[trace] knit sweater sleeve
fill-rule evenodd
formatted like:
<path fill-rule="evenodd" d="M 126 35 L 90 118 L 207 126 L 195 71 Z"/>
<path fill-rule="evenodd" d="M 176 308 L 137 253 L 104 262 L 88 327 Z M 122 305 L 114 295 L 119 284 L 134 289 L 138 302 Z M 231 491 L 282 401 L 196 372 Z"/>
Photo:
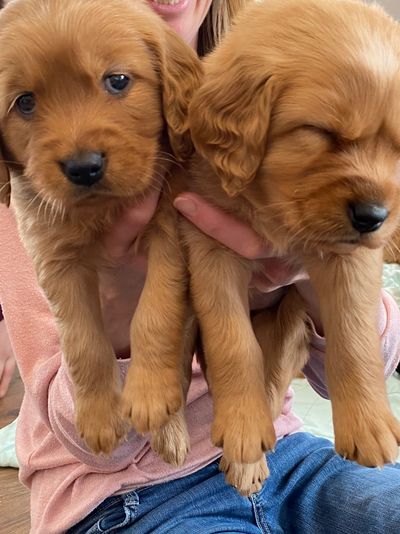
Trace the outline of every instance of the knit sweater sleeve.
<path fill-rule="evenodd" d="M 400 360 L 400 314 L 399 309 L 395 301 L 386 291 L 382 291 L 382 296 L 379 311 L 379 319 L 378 326 L 381 339 L 382 354 L 384 359 L 384 369 L 386 378 L 393 374 Z M 310 358 L 303 371 L 313 389 L 320 395 L 325 398 L 329 398 L 325 372 L 325 338 L 319 337 L 314 328 L 310 350 Z"/>

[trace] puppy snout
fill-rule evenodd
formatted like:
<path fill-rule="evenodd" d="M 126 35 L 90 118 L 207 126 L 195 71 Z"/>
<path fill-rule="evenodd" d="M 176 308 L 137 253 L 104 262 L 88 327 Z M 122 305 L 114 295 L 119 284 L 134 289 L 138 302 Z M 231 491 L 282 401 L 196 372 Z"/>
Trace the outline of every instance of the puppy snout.
<path fill-rule="evenodd" d="M 77 185 L 89 187 L 100 181 L 103 177 L 106 163 L 106 159 L 104 154 L 99 152 L 83 152 L 75 155 L 60 162 L 60 166 L 65 176 L 73 183 Z"/>
<path fill-rule="evenodd" d="M 349 215 L 351 223 L 354 229 L 361 233 L 368 233 L 373 232 L 379 229 L 388 216 L 388 210 L 383 206 L 379 204 L 369 203 L 363 203 L 353 203 L 349 204 Z"/>

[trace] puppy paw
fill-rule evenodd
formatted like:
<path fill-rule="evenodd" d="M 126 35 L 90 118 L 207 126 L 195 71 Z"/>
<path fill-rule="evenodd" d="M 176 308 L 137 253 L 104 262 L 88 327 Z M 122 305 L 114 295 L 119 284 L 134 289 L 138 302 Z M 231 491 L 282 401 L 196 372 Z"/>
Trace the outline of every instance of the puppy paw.
<path fill-rule="evenodd" d="M 400 444 L 400 424 L 389 410 L 385 410 L 377 411 L 376 407 L 371 411 L 373 416 L 366 412 L 364 406 L 364 410 L 349 410 L 347 417 L 335 417 L 335 450 L 343 457 L 368 467 L 380 467 L 387 463 L 394 463 L 398 455 L 398 448 Z M 351 419 L 350 414 L 354 416 Z"/>
<path fill-rule="evenodd" d="M 269 471 L 264 454 L 260 460 L 254 463 L 245 463 L 231 462 L 223 456 L 220 463 L 220 470 L 224 472 L 226 482 L 236 488 L 241 495 L 248 496 L 261 490 L 263 483 L 269 475 Z"/>
<path fill-rule="evenodd" d="M 222 447 L 225 457 L 231 462 L 235 462 L 252 464 L 259 461 L 265 451 L 273 449 L 276 441 L 276 437 L 271 415 L 266 399 L 261 396 L 258 400 L 254 397 L 245 397 L 227 399 L 224 405 L 219 404 L 212 427 L 212 440 L 215 446 Z"/>
<path fill-rule="evenodd" d="M 136 369 L 128 373 L 127 380 L 122 393 L 123 413 L 131 422 L 136 431 L 142 434 L 149 432 L 156 432 L 167 423 L 171 416 L 175 414 L 182 405 L 183 399 L 181 382 L 179 374 L 163 370 L 158 371 L 156 376 L 151 372 Z"/>
<path fill-rule="evenodd" d="M 76 427 L 81 437 L 92 451 L 97 454 L 103 453 L 107 455 L 113 451 L 127 435 L 128 429 L 127 421 L 122 416 L 119 393 L 112 393 L 108 394 L 104 392 L 101 395 L 84 398 L 76 401 Z"/>
<path fill-rule="evenodd" d="M 190 440 L 182 410 L 173 416 L 171 418 L 159 431 L 153 434 L 151 442 L 151 448 L 166 462 L 176 467 L 183 466 L 190 448 Z"/>

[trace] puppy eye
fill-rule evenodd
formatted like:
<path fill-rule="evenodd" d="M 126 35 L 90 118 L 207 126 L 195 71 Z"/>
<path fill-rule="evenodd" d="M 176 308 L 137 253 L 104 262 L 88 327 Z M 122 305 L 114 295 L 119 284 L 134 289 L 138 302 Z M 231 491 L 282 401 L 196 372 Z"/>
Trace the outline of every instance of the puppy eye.
<path fill-rule="evenodd" d="M 333 133 L 329 130 L 319 126 L 308 124 L 304 125 L 303 124 L 302 128 L 320 135 L 331 136 L 332 134 Z"/>
<path fill-rule="evenodd" d="M 131 82 L 131 78 L 129 76 L 122 74 L 110 74 L 104 78 L 104 84 L 105 88 L 109 93 L 113 95 L 117 95 L 127 89 Z"/>
<path fill-rule="evenodd" d="M 323 137 L 324 137 L 335 144 L 335 145 L 339 145 L 341 142 L 339 135 L 335 131 L 319 126 L 307 124 L 302 126 L 302 129 L 304 129 L 317 134 Z"/>
<path fill-rule="evenodd" d="M 27 117 L 31 116 L 34 113 L 36 106 L 35 98 L 33 93 L 24 93 L 17 98 L 15 102 L 15 106 L 18 111 L 22 116 Z"/>

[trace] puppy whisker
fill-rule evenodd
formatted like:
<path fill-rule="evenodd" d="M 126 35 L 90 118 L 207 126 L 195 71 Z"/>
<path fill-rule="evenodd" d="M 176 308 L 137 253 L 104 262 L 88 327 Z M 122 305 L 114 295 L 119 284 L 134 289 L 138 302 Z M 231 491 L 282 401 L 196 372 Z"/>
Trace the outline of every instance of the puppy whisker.
<path fill-rule="evenodd" d="M 0 188 L 0 195 L 3 190 L 4 189 L 9 187 L 9 185 L 10 184 L 7 183 L 3 184 Z"/>
<path fill-rule="evenodd" d="M 20 167 L 22 167 L 20 163 L 14 160 L 10 160 L 0 159 L 0 164 L 2 163 L 8 165 L 14 165 Z"/>
<path fill-rule="evenodd" d="M 41 198 L 42 194 L 44 194 L 44 191 L 42 190 L 35 195 L 33 197 L 26 206 L 24 210 L 24 213 L 27 213 L 31 206 L 31 205 L 35 203 L 38 198 Z"/>
<path fill-rule="evenodd" d="M 172 154 L 170 154 L 166 152 L 161 151 L 157 156 L 157 160 L 159 161 L 163 161 L 175 165 L 180 169 L 184 169 L 184 167 L 182 163 L 178 161 L 176 157 Z"/>
<path fill-rule="evenodd" d="M 262 213 L 267 212 L 267 214 L 273 208 L 282 207 L 284 208 L 289 207 L 298 203 L 297 199 L 295 200 L 288 200 L 276 202 L 272 202 L 265 206 L 258 206 L 254 209 L 255 213 Z"/>

